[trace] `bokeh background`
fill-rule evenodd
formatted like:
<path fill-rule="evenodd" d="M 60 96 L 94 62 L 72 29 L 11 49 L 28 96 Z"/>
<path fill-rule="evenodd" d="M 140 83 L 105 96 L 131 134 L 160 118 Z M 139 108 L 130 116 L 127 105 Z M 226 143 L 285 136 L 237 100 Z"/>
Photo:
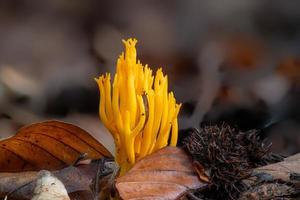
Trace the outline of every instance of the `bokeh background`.
<path fill-rule="evenodd" d="M 180 128 L 197 127 L 226 121 L 245 131 L 256 128 L 261 130 L 262 137 L 268 136 L 274 151 L 286 155 L 300 152 L 300 1 L 260 0 L 187 0 L 156 0 L 142 1 L 136 0 L 120 1 L 82 0 L 69 1 L 65 0 L 32 0 L 28 1 L 16 0 L 0 0 L 0 137 L 4 138 L 13 135 L 20 126 L 48 119 L 57 119 L 77 124 L 87 130 L 106 145 L 112 151 L 112 140 L 98 119 L 98 110 L 99 92 L 93 78 L 105 72 L 114 72 L 116 59 L 123 49 L 122 39 L 133 37 L 138 39 L 138 55 L 142 63 L 148 63 L 152 68 L 162 67 L 169 77 L 170 90 L 173 90 L 178 101 L 184 103 L 180 116 Z"/>

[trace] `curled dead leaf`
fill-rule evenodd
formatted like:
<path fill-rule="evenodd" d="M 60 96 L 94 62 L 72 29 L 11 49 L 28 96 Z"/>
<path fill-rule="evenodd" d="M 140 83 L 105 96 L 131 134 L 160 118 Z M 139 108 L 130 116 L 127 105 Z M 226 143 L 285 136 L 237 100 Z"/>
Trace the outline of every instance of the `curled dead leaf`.
<path fill-rule="evenodd" d="M 198 161 L 194 161 L 193 164 L 194 168 L 197 173 L 199 178 L 200 178 L 201 181 L 208 183 L 210 182 L 208 173 L 207 172 L 204 167 L 204 166 L 201 165 Z"/>
<path fill-rule="evenodd" d="M 123 176 L 119 177 L 116 181 L 116 187 L 122 199 L 126 200 L 133 199 L 145 200 L 152 199 L 152 200 L 159 199 L 169 200 L 176 199 L 184 195 L 188 190 L 200 188 L 206 186 L 206 183 L 200 181 L 197 174 L 194 170 L 191 159 L 182 149 L 174 147 L 166 147 L 148 156 L 136 163 L 134 167 Z"/>
<path fill-rule="evenodd" d="M 96 159 L 104 157 L 112 157 L 109 151 L 88 133 L 82 129 L 74 125 L 57 121 L 48 121 L 44 122 L 33 124 L 20 129 L 15 136 L 4 140 L 0 141 L 0 172 L 11 172 L 35 170 L 39 170 L 43 169 L 50 170 L 54 170 L 59 169 L 71 164 L 83 153 L 87 153 L 87 158 Z"/>

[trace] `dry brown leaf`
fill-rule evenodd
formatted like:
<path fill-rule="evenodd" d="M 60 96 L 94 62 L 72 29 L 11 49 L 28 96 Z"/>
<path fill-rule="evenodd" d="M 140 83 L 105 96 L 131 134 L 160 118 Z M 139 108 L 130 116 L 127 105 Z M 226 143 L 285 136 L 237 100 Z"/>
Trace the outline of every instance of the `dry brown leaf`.
<path fill-rule="evenodd" d="M 253 173 L 258 174 L 267 174 L 271 176 L 272 178 L 273 179 L 286 181 L 287 182 L 292 181 L 291 179 L 291 175 L 294 174 L 300 174 L 300 153 L 299 153 L 284 159 L 284 161 L 268 165 L 261 167 L 255 169 Z"/>
<path fill-rule="evenodd" d="M 132 199 L 147 200 L 151 199 L 152 200 L 170 200 L 179 198 L 189 190 L 206 186 L 206 183 L 200 181 L 192 165 L 192 162 L 190 158 L 182 149 L 174 147 L 166 147 L 148 156 L 136 163 L 134 167 L 123 176 L 118 178 L 116 181 L 116 187 L 122 199 L 127 200 Z"/>
<path fill-rule="evenodd" d="M 56 171 L 50 172 L 61 181 L 70 195 L 71 199 L 91 199 L 89 197 L 93 196 L 91 189 L 92 183 L 93 185 L 93 180 L 96 176 L 97 172 L 99 166 L 97 161 L 93 161 L 92 163 L 85 165 L 80 165 L 76 167 L 72 166 Z M 35 171 L 36 172 L 30 171 L 32 172 L 8 173 L 0 173 L 0 198 L 2 198 L 8 194 L 9 194 L 8 200 L 13 199 L 21 200 L 22 199 L 31 199 L 34 194 L 34 190 L 36 186 L 36 181 L 39 177 L 39 172 Z M 75 196 L 77 198 L 71 198 Z"/>
<path fill-rule="evenodd" d="M 247 190 L 241 193 L 238 200 L 255 199 L 298 199 L 300 192 L 299 188 L 300 184 L 299 178 L 300 170 L 300 153 L 299 153 L 292 156 L 285 158 L 284 161 L 271 164 L 256 168 L 252 171 L 253 176 L 243 180 L 243 184 L 246 186 Z"/>
<path fill-rule="evenodd" d="M 113 157 L 107 149 L 84 130 L 74 125 L 57 121 L 47 121 L 27 126 L 19 130 L 16 135 L 10 138 L 0 141 L 0 172 L 13 172 L 44 169 L 49 170 L 54 170 L 59 169 L 71 164 L 83 153 L 87 153 L 87 158 L 96 159 L 104 157 Z"/>

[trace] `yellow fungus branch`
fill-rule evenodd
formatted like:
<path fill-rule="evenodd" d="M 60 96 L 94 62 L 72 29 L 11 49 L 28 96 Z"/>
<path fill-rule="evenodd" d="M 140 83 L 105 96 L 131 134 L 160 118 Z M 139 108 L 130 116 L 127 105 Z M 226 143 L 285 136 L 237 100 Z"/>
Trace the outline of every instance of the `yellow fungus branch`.
<path fill-rule="evenodd" d="M 115 141 L 116 151 L 116 161 L 120 167 L 120 175 L 122 175 L 132 167 L 136 161 L 167 145 L 176 146 L 178 135 L 178 122 L 177 118 L 181 105 L 177 104 L 172 92 L 168 93 L 168 78 L 163 73 L 161 68 L 156 71 L 155 76 L 152 75 L 152 71 L 147 65 L 143 66 L 137 59 L 137 55 L 135 46 L 138 41 L 135 39 L 122 40 L 125 46 L 125 51 L 119 57 L 117 61 L 117 67 L 112 86 L 111 85 L 111 78 L 109 73 L 101 76 L 97 79 L 95 79 L 99 87 L 100 93 L 99 113 L 100 118 L 104 125 L 111 133 Z"/>

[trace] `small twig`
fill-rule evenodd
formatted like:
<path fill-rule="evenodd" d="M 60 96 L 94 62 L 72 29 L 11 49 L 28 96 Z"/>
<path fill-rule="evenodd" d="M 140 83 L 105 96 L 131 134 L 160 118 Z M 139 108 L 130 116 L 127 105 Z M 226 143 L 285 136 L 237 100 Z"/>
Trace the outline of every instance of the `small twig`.
<path fill-rule="evenodd" d="M 196 196 L 191 192 L 187 192 L 187 195 L 190 199 L 195 200 L 202 200 L 202 199 Z"/>
<path fill-rule="evenodd" d="M 98 199 L 99 187 L 99 181 L 101 174 L 102 170 L 103 171 L 102 169 L 104 165 L 105 162 L 103 158 L 102 159 L 97 161 L 97 171 L 95 179 L 94 190 L 94 200 L 97 200 Z"/>
<path fill-rule="evenodd" d="M 72 166 L 74 166 L 78 165 L 79 162 L 86 158 L 88 154 L 87 153 L 84 153 L 80 154 L 73 164 Z"/>
<path fill-rule="evenodd" d="M 97 160 L 97 171 L 94 184 L 94 200 L 97 200 L 98 199 L 99 189 L 99 183 L 100 179 L 112 173 L 112 171 L 105 171 L 105 163 L 108 161 L 113 161 L 112 159 L 106 158 L 102 158 L 99 160 Z"/>

